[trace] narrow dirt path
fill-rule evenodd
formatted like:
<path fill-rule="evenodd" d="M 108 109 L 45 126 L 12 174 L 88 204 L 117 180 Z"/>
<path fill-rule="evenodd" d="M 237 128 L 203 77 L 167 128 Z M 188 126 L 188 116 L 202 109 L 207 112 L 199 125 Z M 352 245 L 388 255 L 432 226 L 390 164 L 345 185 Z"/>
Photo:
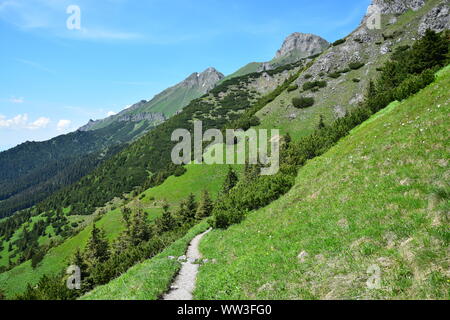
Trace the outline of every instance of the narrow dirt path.
<path fill-rule="evenodd" d="M 197 272 L 198 274 L 199 264 L 195 264 L 195 260 L 201 259 L 201 255 L 199 251 L 199 244 L 204 235 L 205 235 L 211 231 L 211 228 L 203 233 L 196 236 L 191 242 L 188 248 L 186 255 L 186 262 L 183 262 L 179 273 L 172 284 L 170 291 L 163 296 L 163 300 L 192 300 L 193 296 L 192 294 L 195 287 Z"/>

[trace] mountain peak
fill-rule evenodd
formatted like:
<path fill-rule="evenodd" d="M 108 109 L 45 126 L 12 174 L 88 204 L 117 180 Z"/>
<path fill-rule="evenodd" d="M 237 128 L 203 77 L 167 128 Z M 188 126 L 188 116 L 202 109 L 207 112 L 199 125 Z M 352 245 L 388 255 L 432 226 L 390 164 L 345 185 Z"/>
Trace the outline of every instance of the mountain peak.
<path fill-rule="evenodd" d="M 213 88 L 217 83 L 224 78 L 224 75 L 212 67 L 210 67 L 200 73 L 195 73 L 191 74 L 188 78 L 184 80 L 181 84 L 188 87 L 197 87 L 201 92 L 203 94 L 207 92 Z"/>
<path fill-rule="evenodd" d="M 325 49 L 329 47 L 329 42 L 319 36 L 312 34 L 306 33 L 294 32 L 285 39 L 281 48 L 277 51 L 275 59 L 280 58 L 293 54 L 301 58 L 306 57 L 320 53 Z"/>
<path fill-rule="evenodd" d="M 202 74 L 213 73 L 220 74 L 222 74 L 213 67 L 208 67 L 207 69 L 202 72 Z"/>

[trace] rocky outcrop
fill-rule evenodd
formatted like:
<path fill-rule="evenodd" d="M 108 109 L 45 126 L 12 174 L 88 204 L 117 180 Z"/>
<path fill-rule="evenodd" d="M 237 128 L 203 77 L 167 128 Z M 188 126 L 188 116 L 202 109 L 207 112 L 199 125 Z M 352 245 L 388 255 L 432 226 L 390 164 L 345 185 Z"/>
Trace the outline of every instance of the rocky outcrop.
<path fill-rule="evenodd" d="M 95 121 L 91 119 L 87 124 L 83 126 L 78 129 L 80 131 L 86 131 L 95 130 L 101 128 L 101 124 L 111 124 L 112 122 L 119 121 L 119 122 L 128 121 L 127 119 L 134 122 L 141 121 L 139 120 L 130 120 L 132 119 L 136 119 L 139 117 L 133 118 L 139 114 L 135 111 L 138 110 L 147 104 L 148 100 L 142 100 L 137 103 L 123 110 L 119 113 L 115 115 L 110 116 L 104 119 L 98 120 Z M 143 120 L 149 120 L 154 116 L 147 115 L 145 116 L 140 116 L 144 118 L 148 117 L 150 119 L 142 119 Z M 155 119 L 160 118 L 158 115 L 154 115 Z"/>
<path fill-rule="evenodd" d="M 144 112 L 138 113 L 131 113 L 133 107 L 137 108 L 138 103 L 127 109 L 123 112 L 113 116 L 111 116 L 105 119 L 95 121 L 91 119 L 87 124 L 83 126 L 78 129 L 80 131 L 88 131 L 97 129 L 98 125 L 107 120 L 114 120 L 111 122 L 138 122 L 146 120 L 150 122 L 154 125 L 161 123 L 168 119 L 166 117 L 163 113 Z"/>
<path fill-rule="evenodd" d="M 79 128 L 78 131 L 89 131 L 93 129 L 93 128 L 97 123 L 97 121 L 95 121 L 91 119 L 90 119 L 87 124 Z"/>
<path fill-rule="evenodd" d="M 330 43 L 326 40 L 317 35 L 295 32 L 287 37 L 284 41 L 281 47 L 277 52 L 275 57 L 271 61 L 259 63 L 259 66 L 256 71 L 259 72 L 272 70 L 283 65 L 286 65 L 290 63 L 295 63 L 304 58 L 310 57 L 323 52 L 330 47 Z"/>
<path fill-rule="evenodd" d="M 302 58 L 314 55 L 320 53 L 326 49 L 330 46 L 329 42 L 317 35 L 295 32 L 287 37 L 284 42 L 281 48 L 277 51 L 275 59 L 281 58 L 291 54 L 295 54 L 297 58 Z"/>
<path fill-rule="evenodd" d="M 441 32 L 447 29 L 450 29 L 449 1 L 447 0 L 440 4 L 436 7 L 432 9 L 425 15 L 421 21 L 418 32 L 422 37 L 428 28 L 437 32 Z"/>
<path fill-rule="evenodd" d="M 421 8 L 425 5 L 425 0 L 373 0 L 371 5 L 368 10 L 368 12 L 373 12 L 371 11 L 376 10 L 384 14 L 402 14 L 411 9 L 415 11 L 419 10 Z"/>
<path fill-rule="evenodd" d="M 149 121 L 155 124 L 160 123 L 165 121 L 166 119 L 165 115 L 162 113 L 138 113 L 136 114 L 131 114 L 120 116 L 116 119 L 116 121 L 121 122 L 139 122 L 145 120 Z"/>

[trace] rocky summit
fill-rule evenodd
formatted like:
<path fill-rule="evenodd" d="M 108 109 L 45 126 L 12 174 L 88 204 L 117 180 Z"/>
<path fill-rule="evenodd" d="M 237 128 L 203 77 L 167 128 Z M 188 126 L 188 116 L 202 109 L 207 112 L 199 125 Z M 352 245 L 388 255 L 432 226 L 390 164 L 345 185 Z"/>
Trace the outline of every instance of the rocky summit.
<path fill-rule="evenodd" d="M 204 71 L 200 73 L 194 73 L 185 80 L 179 84 L 182 86 L 191 87 L 195 87 L 204 94 L 210 90 L 214 88 L 217 83 L 224 78 L 224 75 L 212 67 L 210 67 Z"/>
<path fill-rule="evenodd" d="M 325 49 L 329 47 L 328 41 L 317 35 L 295 32 L 287 37 L 284 42 L 281 48 L 277 51 L 275 59 L 278 59 L 289 55 L 295 53 L 298 58 L 301 58 L 311 56 L 320 53 Z"/>

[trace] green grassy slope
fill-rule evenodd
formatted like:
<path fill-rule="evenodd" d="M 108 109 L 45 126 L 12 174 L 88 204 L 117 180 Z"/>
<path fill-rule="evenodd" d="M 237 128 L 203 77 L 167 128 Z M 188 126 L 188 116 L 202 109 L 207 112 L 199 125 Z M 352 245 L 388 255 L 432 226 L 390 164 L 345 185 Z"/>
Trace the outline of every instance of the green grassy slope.
<path fill-rule="evenodd" d="M 450 72 L 448 67 L 436 82 L 416 95 L 401 103 L 390 106 L 359 127 L 324 155 L 309 162 L 300 170 L 295 187 L 285 196 L 262 210 L 251 213 L 245 221 L 224 231 L 216 230 L 206 236 L 200 245 L 205 258 L 217 259 L 218 263 L 205 265 L 200 269 L 195 297 L 201 299 L 371 299 L 450 298 L 449 249 L 449 182 L 448 160 L 450 156 L 448 127 Z M 377 265 L 381 271 L 381 289 L 368 289 L 366 282 L 370 276 L 367 272 L 370 265 Z M 303 259 L 297 258 L 303 251 Z"/>
<path fill-rule="evenodd" d="M 259 69 L 262 64 L 263 63 L 257 62 L 252 62 L 239 69 L 235 72 L 227 76 L 218 83 L 222 83 L 230 79 L 242 76 L 256 72 L 258 72 Z"/>
<path fill-rule="evenodd" d="M 189 104 L 189 102 L 205 94 L 199 90 L 195 88 L 185 87 L 187 88 L 178 88 L 172 92 L 170 92 L 170 95 L 165 95 L 157 96 L 146 105 L 143 111 L 164 113 L 166 116 L 170 117 L 178 111 Z"/>
<path fill-rule="evenodd" d="M 212 198 L 215 198 L 220 191 L 224 180 L 228 170 L 228 166 L 224 165 L 200 165 L 190 164 L 186 166 L 187 172 L 179 177 L 171 176 L 161 185 L 147 190 L 143 193 L 145 197 L 141 200 L 145 204 L 160 200 L 165 200 L 169 202 L 169 204 L 176 205 L 182 200 L 187 198 L 192 193 L 197 196 L 200 195 L 203 190 L 207 190 L 210 194 Z M 240 171 L 243 166 L 237 165 L 232 166 L 235 170 Z"/>

